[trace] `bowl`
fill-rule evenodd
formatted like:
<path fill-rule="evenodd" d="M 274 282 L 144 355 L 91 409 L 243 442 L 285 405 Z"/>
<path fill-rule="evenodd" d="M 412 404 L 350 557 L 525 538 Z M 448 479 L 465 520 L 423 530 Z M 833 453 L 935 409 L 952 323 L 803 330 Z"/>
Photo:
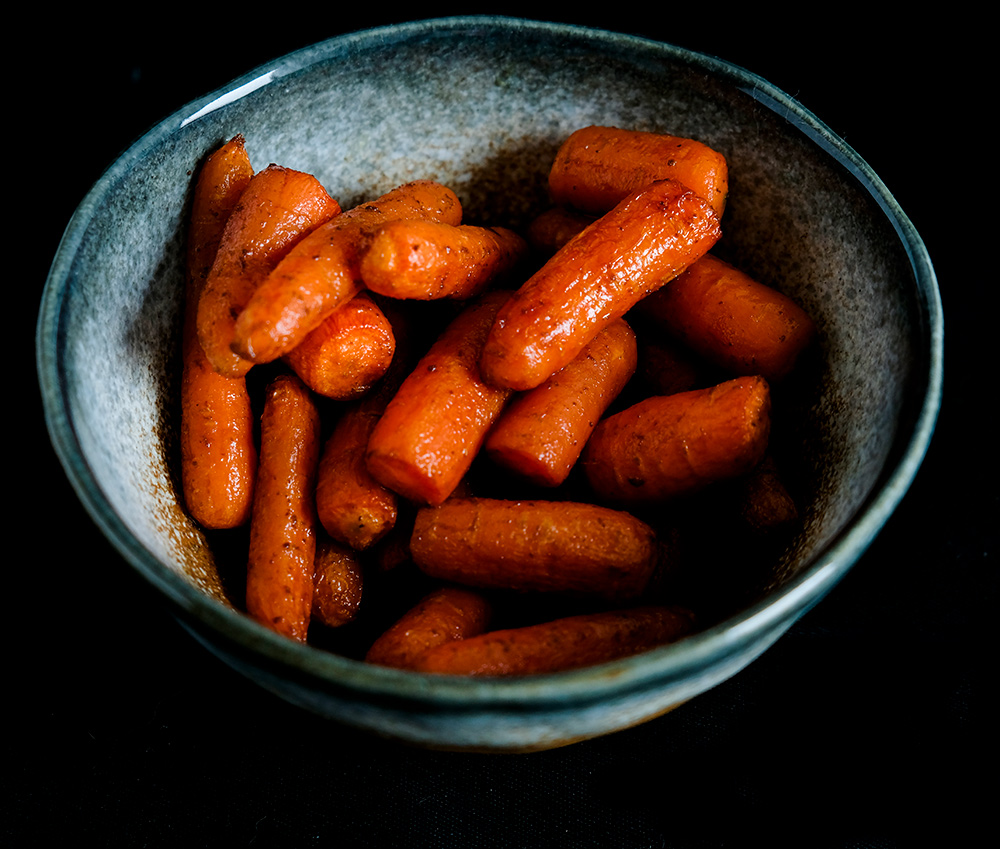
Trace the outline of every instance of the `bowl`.
<path fill-rule="evenodd" d="M 150 130 L 112 165 L 86 196 L 66 229 L 46 283 L 36 333 L 37 365 L 49 436 L 83 506 L 125 559 L 163 598 L 192 636 L 234 668 L 292 703 L 358 729 L 423 746 L 478 751 L 522 751 L 547 748 L 608 733 L 657 717 L 741 671 L 846 575 L 909 488 L 931 438 L 941 399 L 943 317 L 933 267 L 918 234 L 880 180 L 847 144 L 794 100 L 761 78 L 723 61 L 643 38 L 561 24 L 477 16 L 406 23 L 333 38 L 271 62 L 180 110 Z M 587 124 L 616 125 L 698 138 L 725 153 L 730 166 L 730 195 L 719 250 L 757 278 L 793 295 L 818 322 L 818 353 L 784 418 L 784 441 L 792 446 L 801 494 L 802 526 L 772 555 L 750 594 L 708 626 L 679 642 L 619 661 L 567 672 L 508 680 L 426 675 L 380 667 L 278 636 L 249 619 L 229 597 L 210 538 L 187 517 L 179 497 L 177 446 L 177 347 L 183 284 L 182 246 L 193 172 L 208 152 L 237 133 L 244 134 L 256 167 L 272 161 L 315 174 L 345 208 L 414 178 L 432 178 L 450 185 L 463 201 L 467 219 L 521 227 L 546 204 L 546 174 L 557 146 L 571 131 Z"/>

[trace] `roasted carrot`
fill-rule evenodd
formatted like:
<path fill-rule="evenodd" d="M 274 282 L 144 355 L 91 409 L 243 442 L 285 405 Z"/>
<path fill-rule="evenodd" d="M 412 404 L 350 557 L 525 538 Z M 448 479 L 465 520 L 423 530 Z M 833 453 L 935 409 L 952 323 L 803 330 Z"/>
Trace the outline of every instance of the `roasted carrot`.
<path fill-rule="evenodd" d="M 316 544 L 313 575 L 312 620 L 331 628 L 336 628 L 351 622 L 357 617 L 362 599 L 364 582 L 362 565 L 357 552 L 325 537 L 321 537 Z"/>
<path fill-rule="evenodd" d="M 314 496 L 320 437 L 318 411 L 309 391 L 295 375 L 281 374 L 273 379 L 267 389 L 261 420 L 260 455 L 251 521 L 246 594 L 247 612 L 267 627 L 296 640 L 305 641 L 312 610 L 316 532 Z"/>
<path fill-rule="evenodd" d="M 638 354 L 637 377 L 651 395 L 669 395 L 708 385 L 710 369 L 698 356 L 673 340 L 663 338 L 663 333 L 655 337 L 647 331 L 638 342 Z"/>
<path fill-rule="evenodd" d="M 749 530 L 759 536 L 768 534 L 791 525 L 799 519 L 799 511 L 796 503 L 785 484 L 774 459 L 770 454 L 766 454 L 759 464 L 739 481 L 737 497 L 740 517 Z"/>
<path fill-rule="evenodd" d="M 580 462 L 595 493 L 603 501 L 629 503 L 662 499 L 699 489 L 715 481 L 738 476 L 751 470 L 762 458 L 767 447 L 770 430 L 770 390 L 765 378 L 754 376 L 734 379 L 711 387 L 664 396 L 652 396 L 600 422 L 585 447 Z"/>
<path fill-rule="evenodd" d="M 549 174 L 550 195 L 556 204 L 566 204 L 594 214 L 602 214 L 633 192 L 654 181 L 672 178 L 685 185 L 709 202 L 720 218 L 723 214 L 728 193 L 728 167 L 724 155 L 699 141 L 667 134 L 590 125 L 573 132 L 558 150 Z"/>
<path fill-rule="evenodd" d="M 623 389 L 635 371 L 637 363 L 637 346 L 634 332 L 624 319 L 618 319 L 606 327 L 567 365 L 538 387 L 518 396 L 509 404 L 487 436 L 485 451 L 493 461 L 542 486 L 557 486 L 567 478 L 589 436 L 608 407 Z"/>
<path fill-rule="evenodd" d="M 661 287 L 710 249 L 721 235 L 718 218 L 706 201 L 674 180 L 658 181 L 630 196 L 573 238 L 524 283 L 500 312 L 485 344 L 481 364 L 484 379 L 494 386 L 523 390 L 534 388 L 571 361 L 602 328 L 623 315 L 643 297 Z"/>
<path fill-rule="evenodd" d="M 636 608 L 571 616 L 533 625 L 487 632 L 479 636 L 449 642 L 427 650 L 414 660 L 413 670 L 429 673 L 488 676 L 504 676 L 552 673 L 590 666 L 630 656 L 676 641 L 692 631 L 695 617 L 689 611 L 677 607 L 648 606 Z"/>
<path fill-rule="evenodd" d="M 692 265 L 667 286 L 646 298 L 639 306 L 644 314 L 657 322 L 694 351 L 735 375 L 761 374 L 773 383 L 790 374 L 801 353 L 815 336 L 815 326 L 809 315 L 788 296 L 757 281 L 742 271 L 711 254 L 707 254 Z"/>
<path fill-rule="evenodd" d="M 486 498 L 450 499 L 440 506 L 418 510 L 410 543 L 411 556 L 419 568 L 431 577 L 472 587 L 596 596 L 608 600 L 634 600 L 643 594 L 658 568 L 660 551 L 653 528 L 626 512 L 592 504 L 561 501 L 520 501 Z"/>
<path fill-rule="evenodd" d="M 312 175 L 272 164 L 252 177 L 227 222 L 215 259 L 199 301 L 198 314 L 198 336 L 209 360 L 220 373 L 232 377 L 244 376 L 252 364 L 232 352 L 231 345 L 235 329 L 234 320 L 259 284 L 293 245 L 314 227 L 336 216 L 340 211 L 339 205 Z"/>
<path fill-rule="evenodd" d="M 358 266 L 368 242 L 378 228 L 392 220 L 408 218 L 423 218 L 457 224 L 461 222 L 461 204 L 452 190 L 434 181 L 418 180 L 396 188 L 375 200 L 353 207 L 314 231 L 297 244 L 257 288 L 236 320 L 232 350 L 241 357 L 256 363 L 273 361 L 294 348 L 331 313 L 351 299 L 362 288 Z"/>
<path fill-rule="evenodd" d="M 472 590 L 451 586 L 439 588 L 427 594 L 388 629 L 372 645 L 364 658 L 370 663 L 398 668 L 411 668 L 418 657 L 429 649 L 447 642 L 464 639 L 483 633 L 487 628 L 492 612 L 490 603 L 483 595 Z"/>
<path fill-rule="evenodd" d="M 439 504 L 449 496 L 465 475 L 479 451 L 489 429 L 496 420 L 510 396 L 509 390 L 487 385 L 480 376 L 479 359 L 483 342 L 500 307 L 511 294 L 503 290 L 494 290 L 469 303 L 447 327 L 402 383 L 372 433 L 367 450 L 367 465 L 374 478 L 390 489 L 417 503 Z"/>
<path fill-rule="evenodd" d="M 537 215 L 529 224 L 527 231 L 528 242 L 536 251 L 544 255 L 552 255 L 561 248 L 574 236 L 594 222 L 596 216 L 565 206 L 554 206 Z"/>
<path fill-rule="evenodd" d="M 201 167 L 194 189 L 187 236 L 185 302 L 182 336 L 181 416 L 180 429 L 182 490 L 189 514 L 205 528 L 220 529 L 240 526 L 249 519 L 257 457 L 253 431 L 253 413 L 244 378 L 229 378 L 217 373 L 208 360 L 198 340 L 196 327 L 198 302 L 229 217 L 253 174 L 243 137 L 238 135 L 214 152 Z"/>
<path fill-rule="evenodd" d="M 284 361 L 315 393 L 337 400 L 350 400 L 364 395 L 387 371 L 393 359 L 396 341 L 390 321 L 366 292 L 361 291 L 329 316 L 303 339 L 298 346 L 283 356 Z"/>
<path fill-rule="evenodd" d="M 517 232 L 501 227 L 485 227 L 468 224 L 457 225 L 434 220 L 399 220 L 385 224 L 375 233 L 361 260 L 360 275 L 366 287 L 385 296 L 400 299 L 434 300 L 442 298 L 467 299 L 480 294 L 514 268 L 527 251 L 527 242 Z"/>

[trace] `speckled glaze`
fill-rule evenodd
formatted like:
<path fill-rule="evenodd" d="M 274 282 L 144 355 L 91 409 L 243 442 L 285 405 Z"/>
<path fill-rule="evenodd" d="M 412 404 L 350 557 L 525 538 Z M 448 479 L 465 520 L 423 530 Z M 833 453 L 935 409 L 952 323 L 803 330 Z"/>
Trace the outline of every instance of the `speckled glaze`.
<path fill-rule="evenodd" d="M 52 441 L 84 505 L 129 563 L 166 595 L 191 633 L 236 668 L 292 702 L 359 728 L 426 746 L 493 751 L 546 748 L 620 729 L 659 715 L 741 670 L 842 577 L 877 533 L 910 484 L 931 437 L 941 395 L 942 317 L 934 273 L 921 240 L 878 178 L 850 148 L 797 103 L 761 79 L 717 60 L 625 35 L 512 19 L 474 17 L 406 24 L 332 39 L 265 66 L 169 117 L 126 152 L 91 190 L 66 231 L 46 287 L 37 330 L 38 370 Z M 257 169 L 272 161 L 314 173 L 345 208 L 414 178 L 436 178 L 456 189 L 469 220 L 517 226 L 546 204 L 546 172 L 560 141 L 586 124 L 608 124 L 695 137 L 724 152 L 730 165 L 730 195 L 719 252 L 761 280 L 793 295 L 819 323 L 821 355 L 814 378 L 786 415 L 785 437 L 803 446 L 798 466 L 807 496 L 803 530 L 776 562 L 758 600 L 719 624 L 677 644 L 605 666 L 521 680 L 455 680 L 374 667 L 285 640 L 256 625 L 229 604 L 201 532 L 179 506 L 175 443 L 176 355 L 182 286 L 181 246 L 192 173 L 207 152 L 242 131 Z"/>

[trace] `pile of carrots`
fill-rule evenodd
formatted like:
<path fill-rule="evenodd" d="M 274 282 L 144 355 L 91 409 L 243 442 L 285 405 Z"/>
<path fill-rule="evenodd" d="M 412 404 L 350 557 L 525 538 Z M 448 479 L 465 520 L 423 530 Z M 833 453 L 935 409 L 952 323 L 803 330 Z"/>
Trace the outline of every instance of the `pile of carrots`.
<path fill-rule="evenodd" d="M 371 663 L 427 672 L 474 675 L 518 675 L 551 672 L 607 661 L 679 639 L 697 627 L 696 615 L 661 591 L 671 563 L 666 535 L 643 517 L 723 481 L 740 480 L 743 521 L 762 533 L 795 520 L 796 509 L 768 450 L 772 385 L 785 379 L 816 334 L 812 321 L 792 300 L 709 253 L 719 240 L 728 190 L 726 158 L 698 141 L 663 134 L 589 126 L 565 139 L 548 175 L 552 205 L 523 231 L 463 222 L 462 203 L 450 188 L 432 180 L 416 180 L 345 210 L 312 175 L 274 164 L 255 173 L 241 135 L 207 157 L 194 184 L 188 237 L 181 408 L 181 466 L 184 501 L 192 518 L 213 534 L 248 527 L 245 609 L 261 624 L 299 642 L 358 621 L 384 622 L 361 653 Z M 398 611 L 370 610 L 364 590 L 372 573 L 420 575 L 422 591 Z M 497 600 L 526 599 L 523 621 L 505 623 L 496 616 Z M 483 487 L 471 470 L 484 468 L 505 487 Z"/>

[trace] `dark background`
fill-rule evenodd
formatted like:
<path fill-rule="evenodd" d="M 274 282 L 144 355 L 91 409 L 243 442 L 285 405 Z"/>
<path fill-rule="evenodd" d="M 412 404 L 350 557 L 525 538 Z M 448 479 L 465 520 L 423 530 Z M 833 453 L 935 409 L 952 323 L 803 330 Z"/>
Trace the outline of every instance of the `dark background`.
<path fill-rule="evenodd" d="M 104 169 L 145 130 L 192 99 L 290 50 L 351 30 L 456 11 L 427 5 L 411 15 L 370 14 L 329 5 L 251 13 L 227 3 L 226 19 L 173 7 L 74 18 L 31 11 L 27 28 L 10 28 L 8 50 L 25 41 L 29 60 L 10 65 L 5 167 L 9 187 L 7 255 L 16 262 L 5 289 L 17 296 L 13 394 L 5 421 L 10 490 L 5 593 L 8 704 L 0 834 L 8 846 L 41 845 L 60 838 L 103 846 L 665 847 L 784 846 L 877 849 L 931 845 L 974 846 L 974 826 L 995 796 L 994 701 L 985 690 L 996 664 L 996 466 L 985 358 L 986 298 L 997 282 L 989 231 L 994 148 L 969 106 L 988 89 L 974 49 L 954 16 L 872 22 L 859 10 L 836 6 L 837 16 L 773 14 L 749 3 L 738 12 L 658 8 L 659 24 L 623 9 L 570 14 L 549 12 L 543 3 L 476 10 L 586 24 L 643 35 L 721 57 L 770 80 L 819 116 L 875 168 L 923 236 L 937 270 L 946 316 L 946 399 L 927 459 L 903 503 L 854 570 L 768 652 L 740 674 L 666 716 L 634 729 L 550 752 L 513 756 L 429 752 L 390 743 L 317 719 L 260 690 L 198 647 L 97 531 L 77 501 L 47 441 L 35 377 L 32 332 L 47 269 L 72 212 Z M 977 274 L 963 259 L 977 255 Z"/>

